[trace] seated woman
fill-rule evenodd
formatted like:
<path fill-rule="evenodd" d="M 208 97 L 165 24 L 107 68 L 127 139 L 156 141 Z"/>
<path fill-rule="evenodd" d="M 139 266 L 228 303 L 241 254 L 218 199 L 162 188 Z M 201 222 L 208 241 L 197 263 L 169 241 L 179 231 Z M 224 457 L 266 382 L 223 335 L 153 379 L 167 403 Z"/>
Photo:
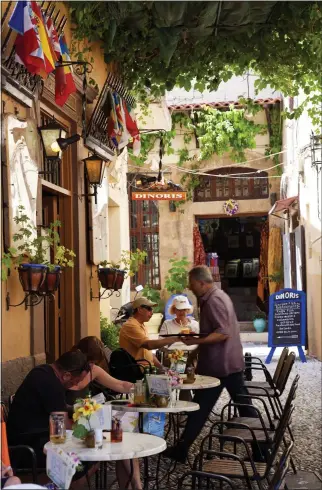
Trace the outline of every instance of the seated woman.
<path fill-rule="evenodd" d="M 168 334 L 193 333 L 199 333 L 199 323 L 195 319 L 188 316 L 193 312 L 193 308 L 190 304 L 186 296 L 181 295 L 175 297 L 169 310 L 170 315 L 175 315 L 174 319 L 164 321 L 159 332 L 159 336 Z M 172 345 L 171 350 L 175 349 L 187 351 L 191 352 L 197 349 L 197 345 L 188 346 L 181 342 L 177 342 Z M 168 349 L 164 348 L 163 351 L 167 356 L 171 351 Z M 194 357 L 190 355 L 189 361 Z"/>
<path fill-rule="evenodd" d="M 133 385 L 128 382 L 118 380 L 112 377 L 107 373 L 108 365 L 105 352 L 105 347 L 101 340 L 94 336 L 91 336 L 81 339 L 74 349 L 80 350 L 87 358 L 87 360 L 91 367 L 90 371 L 84 380 L 82 380 L 79 384 L 72 387 L 66 392 L 66 403 L 73 406 L 77 398 L 85 398 L 90 392 L 92 396 L 94 393 L 104 392 L 104 388 L 108 388 L 118 393 L 128 393 Z M 128 484 L 131 472 L 130 464 L 130 460 L 116 461 L 116 471 L 119 487 L 120 489 L 124 489 Z M 133 459 L 133 475 L 131 481 L 131 486 L 132 490 L 141 490 L 142 488 L 140 476 L 139 459 Z"/>

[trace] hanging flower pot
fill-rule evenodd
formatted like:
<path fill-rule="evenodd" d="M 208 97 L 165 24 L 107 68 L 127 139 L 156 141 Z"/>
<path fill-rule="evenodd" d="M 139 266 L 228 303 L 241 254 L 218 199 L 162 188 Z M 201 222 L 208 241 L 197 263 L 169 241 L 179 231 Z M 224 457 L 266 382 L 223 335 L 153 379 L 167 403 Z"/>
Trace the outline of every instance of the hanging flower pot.
<path fill-rule="evenodd" d="M 114 287 L 114 291 L 117 291 L 121 289 L 123 285 L 125 277 L 126 271 L 124 270 L 116 270 L 116 277 Z"/>
<path fill-rule="evenodd" d="M 26 263 L 20 265 L 18 269 L 19 277 L 22 287 L 25 292 L 33 292 L 37 293 L 44 282 L 46 277 L 47 266 L 42 264 L 30 264 Z"/>
<path fill-rule="evenodd" d="M 111 290 L 114 289 L 116 278 L 117 270 L 113 268 L 99 268 L 98 271 L 98 275 L 102 288 Z"/>
<path fill-rule="evenodd" d="M 49 270 L 48 268 L 45 280 L 39 290 L 40 293 L 46 293 L 44 294 L 56 292 L 60 284 L 61 271 L 61 267 L 59 266 L 55 266 L 54 270 Z"/>

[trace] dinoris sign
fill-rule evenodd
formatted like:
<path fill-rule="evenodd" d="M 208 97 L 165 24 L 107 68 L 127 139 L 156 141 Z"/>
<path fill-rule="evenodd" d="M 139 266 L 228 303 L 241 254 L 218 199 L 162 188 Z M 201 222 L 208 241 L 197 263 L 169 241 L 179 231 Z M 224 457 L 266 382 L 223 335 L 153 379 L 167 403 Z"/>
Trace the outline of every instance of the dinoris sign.
<path fill-rule="evenodd" d="M 134 200 L 161 200 L 182 201 L 186 200 L 186 192 L 184 191 L 168 191 L 146 192 L 148 191 L 142 192 L 132 192 L 131 195 L 131 199 Z"/>

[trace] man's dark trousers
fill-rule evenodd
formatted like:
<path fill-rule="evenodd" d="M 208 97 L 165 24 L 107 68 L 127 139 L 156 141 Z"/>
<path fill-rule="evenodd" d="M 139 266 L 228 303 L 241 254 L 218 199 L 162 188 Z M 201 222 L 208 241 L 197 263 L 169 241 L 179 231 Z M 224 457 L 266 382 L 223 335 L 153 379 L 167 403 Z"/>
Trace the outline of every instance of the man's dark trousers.
<path fill-rule="evenodd" d="M 226 388 L 230 396 L 235 403 L 243 403 L 249 404 L 252 402 L 238 396 L 237 394 L 248 395 L 248 392 L 244 382 L 243 372 L 237 372 L 223 378 L 219 378 L 221 383 L 218 387 L 207 389 L 196 390 L 195 393 L 194 402 L 199 404 L 200 408 L 198 411 L 192 412 L 189 413 L 185 429 L 181 438 L 180 445 L 183 444 L 188 451 L 189 447 L 195 440 L 198 436 L 206 422 L 223 389 Z M 239 410 L 240 416 L 245 417 L 257 417 L 257 413 L 252 407 L 241 407 Z"/>

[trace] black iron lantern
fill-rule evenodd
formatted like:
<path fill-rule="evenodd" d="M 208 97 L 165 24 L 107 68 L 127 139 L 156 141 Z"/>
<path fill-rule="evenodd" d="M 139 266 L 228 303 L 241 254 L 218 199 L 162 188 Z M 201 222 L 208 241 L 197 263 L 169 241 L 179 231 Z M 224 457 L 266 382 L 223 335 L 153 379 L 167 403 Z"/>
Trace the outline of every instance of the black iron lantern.
<path fill-rule="evenodd" d="M 54 160 L 61 159 L 62 150 L 56 140 L 64 139 L 66 135 L 65 129 L 53 118 L 49 123 L 39 128 L 38 128 L 41 138 L 43 147 L 45 152 L 46 158 L 50 160 Z"/>
<path fill-rule="evenodd" d="M 97 204 L 97 187 L 101 186 L 104 174 L 105 165 L 105 161 L 100 158 L 95 154 L 83 160 L 85 164 L 85 171 L 88 183 L 88 184 L 94 188 L 94 194 L 85 194 L 85 196 L 95 196 L 95 204 Z"/>
<path fill-rule="evenodd" d="M 313 132 L 311 135 L 311 158 L 312 166 L 316 167 L 317 170 L 321 170 L 322 162 L 322 134 L 316 136 Z"/>

